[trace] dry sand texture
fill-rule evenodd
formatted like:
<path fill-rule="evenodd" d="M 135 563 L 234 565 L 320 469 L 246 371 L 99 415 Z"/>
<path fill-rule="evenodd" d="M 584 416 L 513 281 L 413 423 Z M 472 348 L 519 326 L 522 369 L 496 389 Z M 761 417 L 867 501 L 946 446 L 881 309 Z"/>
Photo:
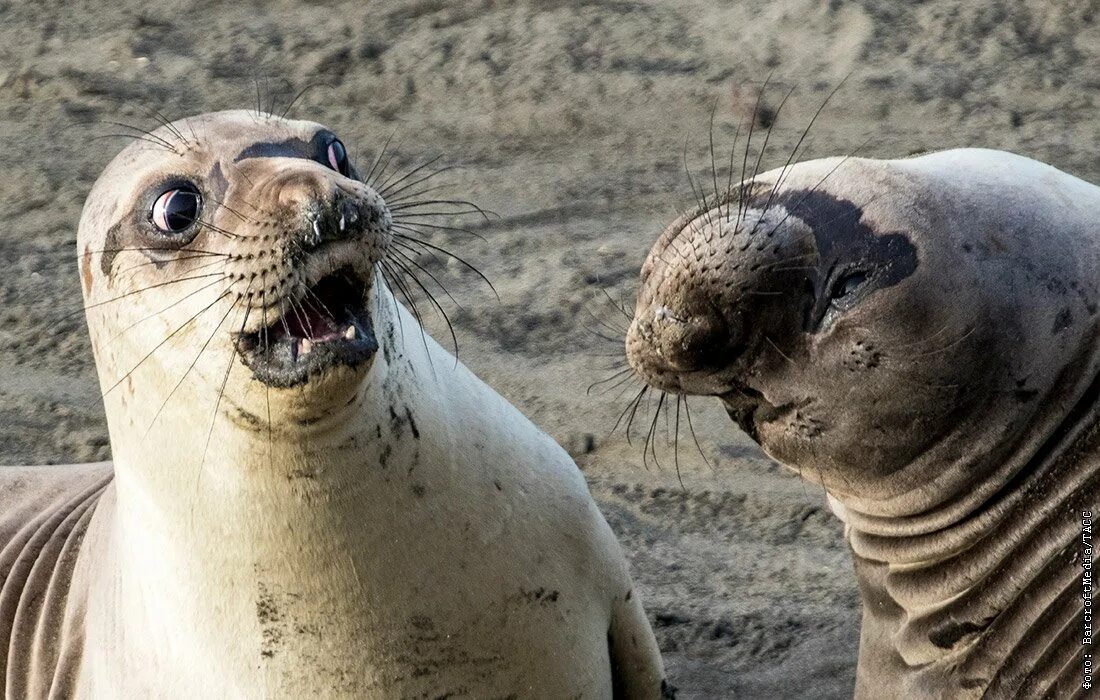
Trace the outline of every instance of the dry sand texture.
<path fill-rule="evenodd" d="M 851 693 L 858 635 L 858 599 L 839 525 L 824 506 L 821 492 L 765 460 L 711 403 L 693 401 L 693 420 L 711 471 L 681 434 L 681 490 L 669 448 L 660 445 L 661 467 L 643 466 L 640 445 L 608 433 L 628 396 L 584 392 L 607 372 L 617 348 L 588 329 L 620 322 L 603 292 L 631 301 L 638 266 L 663 225 L 694 200 L 681 161 L 709 180 L 707 116 L 716 103 L 714 134 L 722 159 L 763 78 L 772 75 L 766 103 L 773 109 L 787 89 L 795 88 L 771 135 L 765 165 L 779 166 L 830 88 L 850 76 L 810 133 L 808 156 L 851 152 L 890 157 L 963 144 L 1018 150 L 1090 179 L 1100 180 L 1100 121 L 1095 102 L 1100 73 L 1100 31 L 1093 23 L 1096 2 L 847 0 L 444 2 L 440 1 L 253 3 L 0 1 L 0 315 L 0 464 L 104 459 L 109 449 L 81 313 L 73 244 L 80 208 L 91 183 L 121 142 L 90 137 L 118 130 L 102 123 L 112 119 L 152 126 L 150 107 L 172 116 L 254 104 L 254 77 L 284 105 L 295 88 L 319 81 L 330 83 L 304 94 L 292 114 L 326 122 L 365 160 L 393 133 L 396 162 L 406 168 L 438 153 L 463 169 L 440 176 L 450 192 L 499 213 L 487 223 L 466 219 L 484 239 L 440 232 L 431 238 L 477 264 L 497 284 L 500 302 L 459 265 L 420 261 L 449 287 L 463 307 L 448 306 L 467 364 L 573 452 L 627 551 L 681 697 L 842 697 Z M 446 327 L 434 317 L 428 329 L 442 341 Z"/>

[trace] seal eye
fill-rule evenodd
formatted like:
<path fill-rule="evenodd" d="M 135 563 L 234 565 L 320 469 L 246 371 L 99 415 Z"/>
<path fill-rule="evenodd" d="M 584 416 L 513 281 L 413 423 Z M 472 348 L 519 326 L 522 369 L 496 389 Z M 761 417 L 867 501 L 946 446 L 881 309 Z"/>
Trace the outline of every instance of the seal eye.
<path fill-rule="evenodd" d="M 867 274 L 863 272 L 857 271 L 848 274 L 842 277 L 833 285 L 830 297 L 830 301 L 835 303 L 843 300 L 851 295 L 863 285 L 867 280 Z"/>
<path fill-rule="evenodd" d="M 331 168 L 346 176 L 349 174 L 349 164 L 346 149 L 340 140 L 334 139 L 329 144 L 327 148 L 327 160 Z"/>
<path fill-rule="evenodd" d="M 188 184 L 167 190 L 160 195 L 154 202 L 150 215 L 151 221 L 162 233 L 173 234 L 178 234 L 184 231 L 197 221 L 201 203 L 201 196 L 194 186 Z"/>

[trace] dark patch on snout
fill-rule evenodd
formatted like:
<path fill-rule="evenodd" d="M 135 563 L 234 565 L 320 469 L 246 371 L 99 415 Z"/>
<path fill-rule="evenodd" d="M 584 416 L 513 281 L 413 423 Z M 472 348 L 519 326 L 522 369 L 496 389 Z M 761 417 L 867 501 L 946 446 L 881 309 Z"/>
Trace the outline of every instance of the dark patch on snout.
<path fill-rule="evenodd" d="M 220 161 L 214 164 L 209 173 L 207 179 L 207 185 L 209 189 L 210 199 L 216 204 L 220 204 L 225 201 L 225 195 L 229 187 L 229 183 L 222 170 Z"/>
<path fill-rule="evenodd" d="M 238 153 L 234 159 L 234 163 L 251 158 L 265 158 L 280 157 L 312 159 L 311 143 L 295 137 L 277 142 L 258 142 L 251 144 Z"/>
<path fill-rule="evenodd" d="M 308 159 L 318 162 L 326 167 L 330 167 L 328 161 L 328 145 L 337 138 L 332 132 L 322 128 L 312 136 L 308 142 L 295 136 L 282 141 L 258 142 L 251 144 L 240 151 L 233 161 L 235 163 L 248 159 L 257 158 L 272 158 L 276 157 Z"/>
<path fill-rule="evenodd" d="M 109 276 L 115 258 L 122 247 L 122 223 L 118 222 L 109 228 L 104 241 L 104 249 L 100 257 L 100 264 L 101 270 L 105 276 Z"/>
<path fill-rule="evenodd" d="M 863 222 L 863 209 L 852 202 L 817 190 L 791 190 L 775 197 L 773 204 L 780 204 L 793 216 L 803 221 L 813 231 L 819 258 L 816 279 L 812 280 L 818 302 L 810 317 L 817 318 L 820 314 L 822 305 L 828 303 L 829 293 L 828 285 L 832 283 L 835 273 L 844 274 L 850 271 L 859 271 L 869 276 L 860 297 L 876 290 L 896 285 L 914 273 L 919 264 L 916 248 L 906 234 L 899 232 L 879 233 Z M 763 206 L 765 201 L 754 202 L 754 206 Z"/>

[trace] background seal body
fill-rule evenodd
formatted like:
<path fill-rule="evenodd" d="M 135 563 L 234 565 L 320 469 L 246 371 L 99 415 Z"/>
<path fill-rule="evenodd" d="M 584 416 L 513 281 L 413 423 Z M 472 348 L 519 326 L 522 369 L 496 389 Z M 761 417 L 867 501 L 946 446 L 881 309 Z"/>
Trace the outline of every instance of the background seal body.
<path fill-rule="evenodd" d="M 363 182 L 335 135 L 316 124 L 238 110 L 177 121 L 130 145 L 108 166 L 90 193 L 80 227 L 79 250 L 87 316 L 110 430 L 113 464 L 14 468 L 0 471 L 0 671 L 7 697 L 369 697 L 511 696 L 660 697 L 665 687 L 659 654 L 615 539 L 591 498 L 581 473 L 561 448 L 433 341 L 393 298 L 378 271 L 394 243 L 391 212 L 379 192 Z"/>
<path fill-rule="evenodd" d="M 845 523 L 864 606 L 857 684 L 859 697 L 1070 697 L 1083 692 L 1085 637 L 1083 521 L 1100 500 L 1100 318 L 1100 189 L 1047 165 L 1003 152 L 967 148 L 894 161 L 835 158 L 801 163 L 735 186 L 713 206 L 687 214 L 667 228 L 645 262 L 626 351 L 632 365 L 649 384 L 668 392 L 720 396 L 730 415 L 770 456 L 825 487 L 830 504 Z"/>

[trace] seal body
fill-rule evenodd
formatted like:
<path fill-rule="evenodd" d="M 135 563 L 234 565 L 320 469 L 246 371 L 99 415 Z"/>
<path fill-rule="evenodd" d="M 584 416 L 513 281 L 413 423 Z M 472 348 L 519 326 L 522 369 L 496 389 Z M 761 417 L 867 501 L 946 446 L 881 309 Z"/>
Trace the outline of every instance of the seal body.
<path fill-rule="evenodd" d="M 434 342 L 393 297 L 380 274 L 393 239 L 389 206 L 347 163 L 333 136 L 319 125 L 232 111 L 188 119 L 154 133 L 177 148 L 133 144 L 109 167 L 89 195 L 80 235 L 82 278 L 112 443 L 114 464 L 7 468 L 0 472 L 0 662 L 8 697 L 660 697 L 664 686 L 659 654 L 617 543 L 591 498 L 582 476 L 562 449 Z"/>
<path fill-rule="evenodd" d="M 714 209 L 689 213 L 666 229 L 643 267 L 636 310 L 626 351 L 636 371 L 658 389 L 720 397 L 732 418 L 772 457 L 825 487 L 831 505 L 845 523 L 864 605 L 856 692 L 859 697 L 1067 697 L 1086 693 L 1091 611 L 1084 606 L 1091 578 L 1090 522 L 1100 496 L 1098 406 L 1100 267 L 1100 189 L 1037 161 L 1002 152 L 967 148 L 894 161 L 837 158 L 812 161 L 762 175 L 731 190 Z"/>

